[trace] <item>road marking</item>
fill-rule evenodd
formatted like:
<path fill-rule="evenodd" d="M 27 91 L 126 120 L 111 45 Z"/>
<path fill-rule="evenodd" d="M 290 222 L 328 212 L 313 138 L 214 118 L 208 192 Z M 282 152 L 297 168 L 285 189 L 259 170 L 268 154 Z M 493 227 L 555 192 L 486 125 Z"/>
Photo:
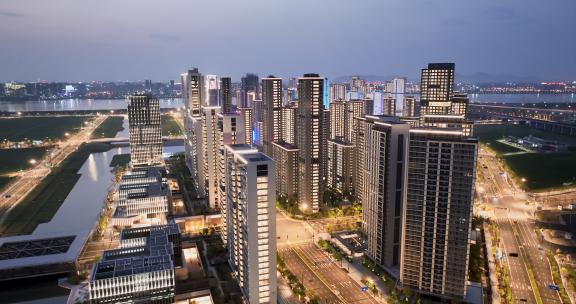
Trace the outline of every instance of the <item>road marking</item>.
<path fill-rule="evenodd" d="M 304 256 L 300 254 L 299 249 L 293 246 L 289 247 L 295 252 L 298 257 L 302 260 L 309 270 L 313 272 L 318 279 L 327 287 L 329 291 L 342 301 L 345 303 L 348 303 L 340 294 L 335 292 L 331 289 L 329 284 L 324 280 L 322 276 L 313 269 Z"/>

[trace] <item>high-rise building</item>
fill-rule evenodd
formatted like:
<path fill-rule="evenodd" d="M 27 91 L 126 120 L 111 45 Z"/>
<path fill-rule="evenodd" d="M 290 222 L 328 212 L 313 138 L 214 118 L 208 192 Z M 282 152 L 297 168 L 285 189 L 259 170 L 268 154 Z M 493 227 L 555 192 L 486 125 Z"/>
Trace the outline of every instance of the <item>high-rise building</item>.
<path fill-rule="evenodd" d="M 226 181 L 228 213 L 227 225 L 229 261 L 245 298 L 245 303 L 276 303 L 277 299 L 276 268 L 276 196 L 275 165 L 274 161 L 264 154 L 247 145 L 228 145 L 226 149 Z"/>
<path fill-rule="evenodd" d="M 299 158 L 299 199 L 301 210 L 316 212 L 319 210 L 322 199 L 323 191 L 323 186 L 322 145 L 324 134 L 323 125 L 325 121 L 324 116 L 324 91 L 325 79 L 317 74 L 305 74 L 299 79 L 298 92 L 299 99 L 298 106 L 298 136 Z"/>
<path fill-rule="evenodd" d="M 410 125 L 401 122 L 397 117 L 385 116 L 367 116 L 359 119 L 363 124 L 365 136 L 365 146 L 363 158 L 365 163 L 365 169 L 363 179 L 362 215 L 363 221 L 363 228 L 367 237 L 367 255 L 379 265 L 391 272 L 398 274 L 401 256 L 402 226 L 402 214 L 406 198 L 407 166 Z"/>
<path fill-rule="evenodd" d="M 468 108 L 469 100 L 466 94 L 454 94 L 454 95 L 451 100 L 451 113 L 454 115 L 460 115 L 464 116 L 465 119 L 468 119 Z"/>
<path fill-rule="evenodd" d="M 354 189 L 356 197 L 361 203 L 363 199 L 365 163 L 365 120 L 360 117 L 355 117 L 353 120 L 353 132 L 352 143 L 354 146 L 354 164 L 354 173 L 353 177 L 354 183 Z"/>
<path fill-rule="evenodd" d="M 298 153 L 298 147 L 292 144 L 282 141 L 277 143 L 276 142 L 272 144 L 273 149 L 272 150 L 273 156 L 276 166 L 277 193 L 287 199 L 296 201 L 298 198 Z"/>
<path fill-rule="evenodd" d="M 404 104 L 402 112 L 402 116 L 405 117 L 416 117 L 417 111 L 416 112 L 417 103 L 416 98 L 413 96 L 405 96 L 404 99 Z"/>
<path fill-rule="evenodd" d="M 185 157 L 186 165 L 191 174 L 192 180 L 197 192 L 197 198 L 202 198 L 206 196 L 205 187 L 205 178 L 203 168 L 204 155 L 203 145 L 204 145 L 202 132 L 203 128 L 201 116 L 192 116 L 188 113 L 185 113 L 184 121 L 185 127 L 185 138 L 184 142 L 185 152 Z"/>
<path fill-rule="evenodd" d="M 400 277 L 402 285 L 422 293 L 448 298 L 464 298 L 468 271 L 469 243 L 470 238 L 477 151 L 477 140 L 469 138 L 460 130 L 438 129 L 412 129 L 410 133 L 409 163 L 406 208 L 404 208 L 404 225 L 403 250 Z"/>
<path fill-rule="evenodd" d="M 216 191 L 218 192 L 217 201 L 214 203 L 219 207 L 221 214 L 222 222 L 227 223 L 227 203 L 226 180 L 226 145 L 245 144 L 246 140 L 244 130 L 244 117 L 239 113 L 221 113 L 216 115 L 218 120 L 217 127 L 217 139 L 218 143 L 217 160 L 217 184 Z M 227 241 L 227 234 L 222 232 L 221 236 L 225 245 Z"/>
<path fill-rule="evenodd" d="M 330 103 L 329 115 L 330 113 L 330 138 L 332 139 L 345 140 L 349 131 L 348 124 L 348 115 L 349 117 L 348 108 L 348 103 L 343 100 L 335 100 Z"/>
<path fill-rule="evenodd" d="M 402 77 L 397 77 L 392 80 L 392 96 L 396 102 L 396 103 L 394 108 L 400 113 L 402 113 L 403 109 L 404 101 L 404 96 L 406 89 L 406 78 Z M 398 113 L 394 113 L 390 115 L 395 115 Z"/>
<path fill-rule="evenodd" d="M 218 164 L 217 157 L 218 159 L 219 138 L 217 133 L 218 127 L 218 115 L 222 109 L 218 106 L 207 106 L 202 108 L 202 153 L 203 155 L 201 159 L 202 169 L 203 179 L 205 183 L 204 188 L 209 200 L 209 207 L 218 209 Z"/>
<path fill-rule="evenodd" d="M 327 179 L 326 183 L 327 187 L 344 194 L 351 194 L 353 190 L 354 159 L 354 147 L 352 144 L 336 139 L 327 141 L 327 153 L 326 157 L 327 161 Z"/>
<path fill-rule="evenodd" d="M 329 105 L 324 109 L 323 114 L 321 141 L 320 148 L 321 146 L 321 172 L 322 180 L 324 181 L 323 186 L 327 178 L 328 170 L 328 160 L 326 156 L 327 154 L 328 145 L 327 141 L 331 138 L 330 129 L 331 131 L 330 113 L 328 109 Z"/>
<path fill-rule="evenodd" d="M 346 85 L 344 84 L 334 84 L 330 85 L 330 101 L 340 100 L 344 100 L 346 97 Z"/>
<path fill-rule="evenodd" d="M 258 99 L 260 94 L 259 85 L 259 80 L 258 76 L 254 74 L 249 73 L 241 79 L 241 91 L 242 93 L 239 107 L 251 107 L 248 99 L 249 92 L 255 94 L 254 99 Z"/>
<path fill-rule="evenodd" d="M 182 87 L 182 94 L 185 106 L 184 119 L 184 124 L 185 128 L 184 132 L 185 138 L 184 142 L 185 150 L 185 159 L 187 167 L 190 172 L 194 185 L 197 190 L 197 198 L 205 197 L 204 177 L 202 170 L 203 151 L 202 132 L 201 107 L 205 104 L 204 99 L 204 78 L 197 68 L 194 68 L 181 75 Z"/>
<path fill-rule="evenodd" d="M 345 140 L 346 142 L 350 142 L 354 144 L 354 134 L 356 126 L 355 118 L 364 116 L 364 102 L 361 100 L 352 100 L 347 103 L 348 110 L 347 119 L 347 127 L 346 125 L 347 133 Z"/>
<path fill-rule="evenodd" d="M 455 128 L 464 130 L 466 135 L 470 136 L 473 132 L 473 123 L 467 120 L 467 110 L 468 100 L 466 95 L 460 94 L 453 95 L 455 65 L 452 63 L 430 63 L 427 69 L 422 69 L 420 110 L 420 125 L 424 127 Z"/>
<path fill-rule="evenodd" d="M 220 85 L 219 80 L 217 75 L 206 75 L 205 78 L 205 95 L 204 93 L 205 99 L 204 98 L 205 103 L 204 106 L 220 106 Z"/>
<path fill-rule="evenodd" d="M 204 79 L 202 75 L 198 70 L 198 68 L 194 68 L 181 75 L 182 87 L 182 97 L 184 102 L 185 108 L 190 116 L 196 117 L 200 117 L 201 107 L 203 104 L 203 99 L 202 97 L 204 89 Z"/>
<path fill-rule="evenodd" d="M 272 155 L 272 143 L 280 141 L 282 137 L 282 79 L 271 75 L 262 79 L 262 127 L 261 134 L 264 154 Z"/>
<path fill-rule="evenodd" d="M 297 136 L 297 107 L 292 106 L 282 107 L 282 141 L 296 146 Z"/>
<path fill-rule="evenodd" d="M 253 109 L 251 108 L 238 108 L 238 110 L 243 117 L 244 125 L 245 143 L 252 146 L 254 138 L 253 133 Z"/>
<path fill-rule="evenodd" d="M 385 115 L 394 116 L 396 112 L 396 100 L 392 97 L 385 97 L 383 100 L 383 115 Z"/>
<path fill-rule="evenodd" d="M 421 75 L 420 104 L 420 108 L 421 116 L 432 114 L 439 115 L 445 115 L 450 113 L 451 107 L 451 100 L 453 93 L 455 70 L 455 63 L 430 63 L 426 69 L 422 69 Z"/>
<path fill-rule="evenodd" d="M 146 165 L 159 164 L 163 163 L 162 148 L 162 133 L 159 100 L 149 95 L 133 95 L 128 97 L 128 107 L 127 105 L 129 128 L 129 136 L 131 152 L 131 163 L 136 166 L 141 165 Z"/>
<path fill-rule="evenodd" d="M 366 115 L 373 115 L 374 109 L 374 101 L 372 98 L 366 97 L 362 100 L 363 102 L 363 114 Z"/>
<path fill-rule="evenodd" d="M 374 110 L 373 114 L 376 115 L 382 115 L 384 110 L 383 100 L 384 96 L 384 93 L 377 91 L 371 93 L 371 98 L 372 96 L 374 106 Z"/>
<path fill-rule="evenodd" d="M 220 80 L 220 100 L 222 108 L 222 113 L 231 113 L 232 111 L 232 92 L 231 85 L 232 85 L 230 77 L 222 77 Z"/>

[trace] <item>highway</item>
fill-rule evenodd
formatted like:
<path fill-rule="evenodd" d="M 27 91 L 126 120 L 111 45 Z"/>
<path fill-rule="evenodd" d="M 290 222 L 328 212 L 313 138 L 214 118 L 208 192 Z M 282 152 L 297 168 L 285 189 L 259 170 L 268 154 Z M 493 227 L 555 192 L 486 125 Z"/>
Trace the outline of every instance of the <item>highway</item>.
<path fill-rule="evenodd" d="M 57 166 L 73 152 L 83 143 L 88 141 L 93 131 L 105 120 L 107 116 L 103 115 L 95 118 L 93 122 L 89 124 L 79 132 L 73 134 L 63 142 L 58 145 L 42 160 L 32 168 L 21 173 L 17 179 L 0 194 L 0 223 L 3 222 L 7 214 L 47 176 L 51 171 L 50 167 Z"/>
<path fill-rule="evenodd" d="M 529 196 L 509 179 L 503 167 L 491 152 L 483 148 L 480 150 L 479 161 L 478 184 L 477 189 L 481 202 L 493 209 L 493 216 L 499 228 L 501 239 L 500 247 L 504 254 L 504 260 L 510 271 L 510 282 L 512 294 L 515 303 L 520 301 L 530 303 L 562 303 L 558 293 L 547 287 L 553 282 L 550 267 L 545 252 L 545 245 L 539 239 L 536 233 L 532 217 L 535 210 L 535 204 L 530 202 Z"/>

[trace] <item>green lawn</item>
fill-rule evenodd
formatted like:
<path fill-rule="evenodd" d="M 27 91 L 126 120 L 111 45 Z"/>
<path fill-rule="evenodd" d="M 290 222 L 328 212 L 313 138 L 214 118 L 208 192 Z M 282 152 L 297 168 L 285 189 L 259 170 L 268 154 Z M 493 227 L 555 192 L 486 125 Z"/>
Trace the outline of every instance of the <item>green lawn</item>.
<path fill-rule="evenodd" d="M 80 176 L 77 172 L 92 152 L 103 152 L 110 149 L 112 145 L 100 143 L 92 143 L 90 144 L 85 144 L 72 154 L 58 167 L 54 168 L 52 172 L 35 188 L 9 213 L 7 218 L 0 226 L 0 236 L 8 236 L 32 233 L 39 224 L 50 221 L 78 180 Z"/>
<path fill-rule="evenodd" d="M 97 129 L 93 132 L 92 137 L 96 139 L 99 138 L 111 138 L 115 137 L 118 132 L 124 130 L 123 125 L 124 117 L 120 116 L 109 116 L 106 120 L 99 125 Z"/>
<path fill-rule="evenodd" d="M 564 183 L 572 183 L 576 184 L 576 152 L 556 153 L 545 154 L 543 153 L 530 153 L 514 155 L 501 155 L 507 153 L 520 152 L 521 150 L 496 141 L 506 136 L 522 137 L 530 135 L 545 139 L 556 140 L 566 143 L 569 145 L 576 146 L 576 138 L 533 129 L 525 125 L 515 125 L 507 124 L 505 125 L 476 125 L 474 129 L 475 135 L 479 138 L 480 142 L 487 145 L 504 159 L 503 160 L 518 178 L 524 178 L 527 180 L 525 184 L 526 188 L 536 191 L 542 191 L 551 188 L 557 188 L 562 187 Z"/>
<path fill-rule="evenodd" d="M 504 156 L 504 161 L 515 173 L 520 178 L 526 178 L 526 185 L 529 189 L 536 190 L 543 190 L 549 188 L 561 187 L 565 183 L 576 183 L 576 151 L 571 153 L 553 154 L 546 154 L 534 153 Z"/>
<path fill-rule="evenodd" d="M 20 170 L 25 170 L 31 167 L 30 160 L 34 159 L 38 161 L 43 158 L 46 153 L 48 149 L 45 147 L 40 147 L 38 148 L 8 149 L 0 149 L 0 174 L 4 174 L 9 173 L 16 172 Z"/>
<path fill-rule="evenodd" d="M 87 121 L 92 117 L 84 116 L 54 116 L 52 117 L 30 117 L 8 118 L 0 118 L 0 140 L 21 141 L 26 139 L 33 140 L 56 139 L 60 139 L 64 137 L 66 132 L 77 132 L 83 125 Z"/>
<path fill-rule="evenodd" d="M 170 115 L 162 115 L 161 117 L 162 129 L 162 135 L 165 136 L 179 136 L 183 135 L 183 131 L 180 124 Z"/>
<path fill-rule="evenodd" d="M 13 178 L 12 177 L 4 176 L 0 176 L 0 191 L 10 183 Z"/>

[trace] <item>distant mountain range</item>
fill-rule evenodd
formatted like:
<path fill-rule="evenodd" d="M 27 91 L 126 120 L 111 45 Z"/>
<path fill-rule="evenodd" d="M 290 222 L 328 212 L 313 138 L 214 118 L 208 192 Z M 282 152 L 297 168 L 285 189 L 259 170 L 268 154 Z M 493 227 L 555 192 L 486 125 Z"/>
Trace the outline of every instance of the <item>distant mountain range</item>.
<path fill-rule="evenodd" d="M 478 84 L 497 83 L 504 83 L 508 82 L 519 83 L 538 83 L 542 81 L 535 76 L 520 76 L 509 74 L 493 74 L 481 72 L 479 72 L 472 74 L 456 74 L 456 82 L 462 82 Z M 398 75 L 387 76 L 371 75 L 353 75 L 370 82 L 381 82 L 393 79 L 394 77 L 398 77 Z M 330 82 L 335 83 L 349 82 L 352 76 L 342 76 L 330 79 Z M 407 77 L 409 81 L 416 82 L 420 82 L 420 76 L 416 77 Z"/>

